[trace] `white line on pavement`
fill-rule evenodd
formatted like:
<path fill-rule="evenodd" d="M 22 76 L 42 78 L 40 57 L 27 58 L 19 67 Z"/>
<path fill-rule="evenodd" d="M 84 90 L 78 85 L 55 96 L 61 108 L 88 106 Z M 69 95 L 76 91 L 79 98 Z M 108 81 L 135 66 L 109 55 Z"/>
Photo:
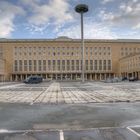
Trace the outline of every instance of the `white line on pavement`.
<path fill-rule="evenodd" d="M 140 137 L 140 134 L 134 130 L 129 127 L 126 128 L 131 131 L 133 133 L 139 137 Z"/>
<path fill-rule="evenodd" d="M 64 140 L 64 135 L 62 130 L 61 129 L 59 135 L 60 133 L 60 140 Z"/>

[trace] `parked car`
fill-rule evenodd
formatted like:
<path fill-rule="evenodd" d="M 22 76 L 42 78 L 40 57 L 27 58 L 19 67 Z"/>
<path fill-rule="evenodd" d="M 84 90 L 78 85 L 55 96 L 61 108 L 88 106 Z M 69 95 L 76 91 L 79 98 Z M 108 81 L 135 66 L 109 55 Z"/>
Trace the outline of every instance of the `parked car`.
<path fill-rule="evenodd" d="M 44 79 L 40 76 L 29 76 L 28 78 L 24 80 L 24 83 L 30 84 L 34 84 L 41 83 L 43 80 Z"/>
<path fill-rule="evenodd" d="M 137 81 L 139 79 L 136 77 L 131 77 L 130 76 L 129 81 Z"/>
<path fill-rule="evenodd" d="M 123 81 L 129 80 L 128 79 L 127 77 L 123 77 L 122 80 Z"/>
<path fill-rule="evenodd" d="M 110 78 L 108 78 L 103 82 L 108 83 L 112 83 L 112 79 Z"/>
<path fill-rule="evenodd" d="M 105 81 L 105 83 L 110 83 L 121 82 L 122 80 L 122 78 L 116 77 L 112 78 L 107 78 Z"/>

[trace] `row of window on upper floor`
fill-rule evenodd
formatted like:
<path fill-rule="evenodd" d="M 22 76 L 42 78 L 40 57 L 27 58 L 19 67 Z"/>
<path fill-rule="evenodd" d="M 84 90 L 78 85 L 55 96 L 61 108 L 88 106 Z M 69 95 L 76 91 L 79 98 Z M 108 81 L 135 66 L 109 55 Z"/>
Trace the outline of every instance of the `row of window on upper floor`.
<path fill-rule="evenodd" d="M 15 56 L 20 56 L 25 55 L 23 56 L 30 55 L 28 56 L 35 55 L 43 55 L 54 56 L 58 56 L 62 55 L 65 56 L 63 55 L 68 56 L 75 56 L 73 55 L 77 56 L 81 54 L 82 56 L 82 53 L 78 52 L 47 52 L 49 53 L 43 52 L 27 52 L 29 53 L 25 52 L 21 52 L 23 53 L 19 52 L 19 53 L 15 52 Z M 90 52 L 85 52 L 86 55 L 109 55 L 110 57 L 111 53 L 112 52 L 94 52 L 96 53 Z"/>
<path fill-rule="evenodd" d="M 140 50 L 140 47 L 134 47 L 136 48 L 132 47 L 123 47 L 122 46 L 121 51 L 132 51 L 132 50 L 136 51 Z"/>
<path fill-rule="evenodd" d="M 81 49 L 81 47 L 15 47 L 15 51 L 43 51 L 47 50 L 51 51 L 56 50 L 60 50 L 65 51 L 63 50 L 67 51 L 72 50 L 76 50 L 80 51 Z M 94 50 L 95 51 L 100 51 L 103 50 L 101 51 L 106 50 L 106 51 L 109 50 L 110 52 L 111 48 L 112 47 L 85 47 L 85 50 L 90 51 Z"/>

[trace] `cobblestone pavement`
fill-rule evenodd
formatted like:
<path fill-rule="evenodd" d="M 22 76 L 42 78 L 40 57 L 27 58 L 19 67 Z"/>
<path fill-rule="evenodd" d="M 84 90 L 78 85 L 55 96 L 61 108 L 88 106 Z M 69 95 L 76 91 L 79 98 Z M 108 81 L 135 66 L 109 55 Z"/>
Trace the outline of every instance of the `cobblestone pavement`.
<path fill-rule="evenodd" d="M 112 83 L 92 82 L 81 83 L 79 82 L 43 82 L 45 83 L 37 84 L 29 84 L 27 85 L 23 83 L 16 83 L 8 85 L 6 84 L 2 86 L 1 84 L 0 89 L 0 102 L 18 103 L 27 103 L 32 104 L 36 103 L 59 104 L 68 104 L 89 103 L 95 103 L 116 102 L 129 102 L 140 101 L 140 83 L 138 82 L 132 82 L 134 83 L 128 82 Z"/>

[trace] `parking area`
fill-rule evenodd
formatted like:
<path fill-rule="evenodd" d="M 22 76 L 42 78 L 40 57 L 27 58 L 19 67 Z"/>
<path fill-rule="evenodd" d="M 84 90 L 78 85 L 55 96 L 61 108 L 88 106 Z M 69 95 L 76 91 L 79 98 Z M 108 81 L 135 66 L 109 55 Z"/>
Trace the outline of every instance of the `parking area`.
<path fill-rule="evenodd" d="M 29 105 L 31 104 L 17 103 L 0 103 L 0 140 L 59 140 L 140 140 L 140 102 L 134 103 L 124 103 L 98 103 L 82 104 L 60 104 L 56 105 L 48 104 L 35 104 Z"/>
<path fill-rule="evenodd" d="M 113 83 L 93 82 L 88 82 L 84 83 L 78 82 L 43 82 L 45 83 L 37 84 L 31 84 L 17 83 L 1 84 L 0 89 L 0 102 L 19 103 L 26 103 L 33 104 L 37 103 L 54 104 L 69 104 L 88 103 L 98 103 L 119 102 L 133 102 L 140 101 L 140 82 L 125 82 Z"/>
<path fill-rule="evenodd" d="M 12 132 L 0 134 L 0 139 L 3 140 L 140 140 L 140 137 L 128 130 L 129 129 L 123 128 L 101 128 L 99 129 L 81 130 L 69 130 L 47 131 L 27 131 L 19 132 L 21 131 L 13 132 Z"/>

